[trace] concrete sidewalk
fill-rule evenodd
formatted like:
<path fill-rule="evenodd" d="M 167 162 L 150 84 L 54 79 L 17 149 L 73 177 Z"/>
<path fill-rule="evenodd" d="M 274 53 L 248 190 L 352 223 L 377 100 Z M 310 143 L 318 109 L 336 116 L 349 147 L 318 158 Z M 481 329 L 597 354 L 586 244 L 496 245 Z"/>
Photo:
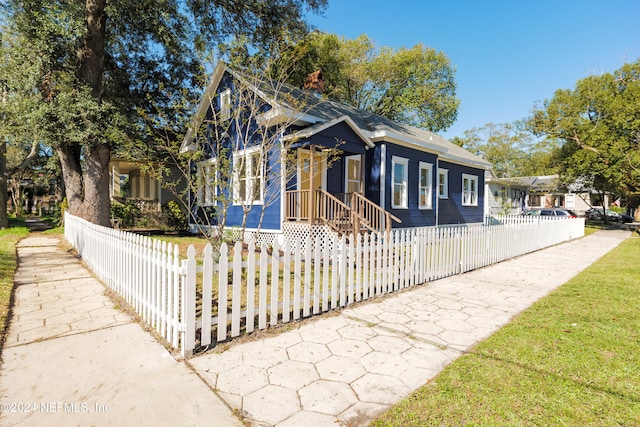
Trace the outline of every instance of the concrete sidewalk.
<path fill-rule="evenodd" d="M 0 373 L 1 425 L 205 425 L 228 426 L 242 425 L 229 408 L 233 408 L 253 425 L 302 426 L 367 425 L 371 420 L 430 379 L 462 353 L 507 323 L 512 317 L 578 273 L 630 235 L 628 231 L 606 231 L 465 274 L 448 278 L 292 325 L 289 331 L 258 340 L 232 345 L 223 353 L 210 352 L 179 363 L 129 316 L 113 307 L 113 302 L 104 295 L 105 288 L 85 270 L 79 260 L 58 247 L 56 238 L 35 235 L 23 240 L 18 247 L 19 263 L 12 320 L 2 355 L 4 361 Z"/>
<path fill-rule="evenodd" d="M 119 310 L 105 294 L 105 287 L 86 270 L 78 259 L 58 246 L 59 238 L 36 234 L 22 240 L 18 246 L 18 269 L 15 278 L 15 298 L 9 330 L 2 352 L 3 363 L 0 372 L 0 426 L 116 426 L 131 425 L 144 426 L 243 425 L 233 413 L 187 365 L 174 359 L 169 352 L 128 315 Z"/>

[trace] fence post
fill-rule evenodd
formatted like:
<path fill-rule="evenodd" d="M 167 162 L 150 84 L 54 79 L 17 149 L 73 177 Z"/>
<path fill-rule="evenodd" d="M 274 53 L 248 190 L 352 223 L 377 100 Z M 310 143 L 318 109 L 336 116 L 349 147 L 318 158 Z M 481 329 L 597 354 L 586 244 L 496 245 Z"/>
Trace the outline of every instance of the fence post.
<path fill-rule="evenodd" d="M 218 290 L 218 312 L 217 335 L 217 341 L 221 342 L 227 340 L 227 319 L 228 321 L 227 313 L 228 291 L 229 284 L 228 277 L 229 262 L 228 247 L 227 243 L 222 243 L 219 250 L 220 254 L 219 259 Z"/>
<path fill-rule="evenodd" d="M 209 346 L 211 342 L 212 328 L 211 316 L 212 310 L 212 299 L 213 265 L 213 249 L 211 243 L 207 243 L 204 250 L 203 262 L 202 285 L 202 303 L 201 301 L 202 311 L 201 346 Z"/>
<path fill-rule="evenodd" d="M 195 348 L 195 315 L 196 303 L 195 299 L 196 293 L 196 267 L 195 248 L 191 244 L 187 251 L 187 260 L 183 261 L 183 266 L 185 269 L 185 282 L 183 287 L 182 304 L 182 317 L 183 328 L 182 337 L 182 356 L 185 357 Z"/>

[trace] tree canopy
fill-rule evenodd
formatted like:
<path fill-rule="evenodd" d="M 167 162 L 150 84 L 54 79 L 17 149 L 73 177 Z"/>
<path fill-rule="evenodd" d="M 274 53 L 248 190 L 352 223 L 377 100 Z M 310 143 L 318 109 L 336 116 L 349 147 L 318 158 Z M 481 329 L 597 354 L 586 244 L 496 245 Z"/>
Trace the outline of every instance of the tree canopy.
<path fill-rule="evenodd" d="M 251 1 L 247 2 L 184 0 L 89 0 L 79 1 L 57 0 L 8 0 L 2 3 L 2 57 L 0 79 L 5 93 L 3 105 L 4 124 L 13 131 L 3 133 L 5 138 L 40 141 L 54 148 L 60 159 L 70 211 L 98 224 L 109 225 L 109 162 L 112 150 L 146 137 L 150 123 L 159 123 L 150 117 L 161 117 L 164 124 L 181 123 L 175 116 L 191 113 L 191 108 L 177 99 L 196 99 L 195 93 L 201 88 L 207 59 L 213 48 L 219 49 L 235 38 L 241 39 L 254 50 L 267 49 L 284 37 L 296 39 L 309 30 L 302 16 L 308 11 L 319 12 L 326 6 L 326 0 Z"/>
<path fill-rule="evenodd" d="M 561 141 L 562 147 L 559 157 L 562 174 L 566 182 L 581 181 L 599 191 L 625 197 L 640 196 L 640 61 L 624 65 L 614 72 L 590 76 L 577 82 L 575 88 L 558 90 L 551 100 L 546 100 L 543 105 L 535 109 L 532 117 L 529 121 L 530 128 L 536 134 Z"/>
<path fill-rule="evenodd" d="M 302 88 L 305 78 L 312 72 L 322 69 L 325 85 L 325 93 L 331 98 L 394 120 L 436 132 L 447 129 L 456 119 L 459 100 L 456 96 L 455 69 L 446 55 L 422 44 L 418 44 L 410 48 L 393 49 L 388 47 L 377 48 L 365 34 L 351 40 L 316 31 L 287 51 L 283 52 L 281 60 L 286 64 L 296 63 L 289 80 L 292 85 Z"/>
<path fill-rule="evenodd" d="M 463 137 L 454 137 L 452 142 L 475 154 L 483 157 L 492 163 L 494 171 L 499 178 L 545 175 L 557 172 L 554 162 L 554 154 L 559 149 L 555 140 L 536 140 L 532 134 L 525 129 L 522 122 L 498 124 L 489 123 L 479 128 L 475 128 L 465 131 Z"/>

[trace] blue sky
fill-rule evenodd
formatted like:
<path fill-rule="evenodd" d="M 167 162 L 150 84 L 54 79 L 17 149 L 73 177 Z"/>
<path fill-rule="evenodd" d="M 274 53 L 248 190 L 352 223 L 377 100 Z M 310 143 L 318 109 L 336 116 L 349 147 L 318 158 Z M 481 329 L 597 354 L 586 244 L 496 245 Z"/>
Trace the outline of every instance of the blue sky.
<path fill-rule="evenodd" d="M 640 58 L 640 0 L 617 0 L 613 2 L 588 0 L 499 0 L 438 0 L 329 0 L 329 5 L 323 16 L 309 16 L 311 23 L 320 30 L 352 39 L 365 32 L 378 46 L 407 47 L 420 43 L 447 54 L 456 70 L 457 94 L 461 101 L 457 121 L 441 135 L 446 137 L 463 136 L 463 131 L 489 123 L 509 123 L 528 116 L 535 103 L 552 97 L 556 89 L 573 88 L 577 81 L 590 75 L 611 72 Z"/>

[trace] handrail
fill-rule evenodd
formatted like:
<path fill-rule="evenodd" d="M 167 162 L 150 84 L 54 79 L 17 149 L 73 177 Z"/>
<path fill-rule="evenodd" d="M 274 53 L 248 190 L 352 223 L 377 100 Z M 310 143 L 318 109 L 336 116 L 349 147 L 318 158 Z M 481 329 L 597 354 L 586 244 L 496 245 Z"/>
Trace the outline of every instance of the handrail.
<path fill-rule="evenodd" d="M 359 193 L 355 192 L 351 193 L 352 201 L 351 206 L 359 216 L 365 219 L 370 227 L 378 231 L 382 231 L 383 230 L 388 233 L 391 231 L 391 221 L 395 221 L 402 224 L 402 220 L 374 203 Z M 379 220 L 384 216 L 384 229 L 382 226 L 382 221 Z"/>
<path fill-rule="evenodd" d="M 314 223 L 319 221 L 329 226 L 340 233 L 359 233 L 362 228 L 375 232 L 391 232 L 392 220 L 402 224 L 402 220 L 383 209 L 359 193 L 345 193 L 333 195 L 323 190 L 315 190 L 315 196 L 311 202 L 311 190 L 287 190 L 285 213 L 285 220 L 304 220 Z"/>
<path fill-rule="evenodd" d="M 335 230 L 341 233 L 351 229 L 352 221 L 352 210 L 347 205 L 331 194 L 323 190 L 316 190 L 316 207 L 315 212 L 320 220 Z"/>

